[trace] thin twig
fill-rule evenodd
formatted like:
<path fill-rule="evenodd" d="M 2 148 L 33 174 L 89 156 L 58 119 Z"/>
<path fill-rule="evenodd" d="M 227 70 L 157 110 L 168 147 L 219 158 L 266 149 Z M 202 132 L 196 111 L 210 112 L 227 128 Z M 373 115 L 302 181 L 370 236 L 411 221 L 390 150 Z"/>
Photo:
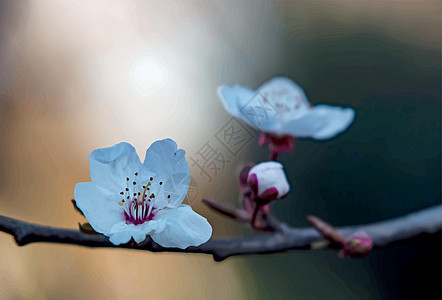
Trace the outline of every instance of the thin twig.
<path fill-rule="evenodd" d="M 203 198 L 203 203 L 205 204 L 212 209 L 221 214 L 227 217 L 229 217 L 236 220 L 236 221 L 245 222 L 250 222 L 250 216 L 248 212 L 244 209 L 240 208 L 235 208 L 230 205 L 227 203 L 205 198 Z"/>
<path fill-rule="evenodd" d="M 260 206 L 259 204 L 255 204 L 255 207 L 252 214 L 251 221 L 251 226 L 255 229 L 257 229 L 256 222 L 257 217 Z"/>
<path fill-rule="evenodd" d="M 307 221 L 322 234 L 324 238 L 328 241 L 332 243 L 343 244 L 346 240 L 346 238 L 335 228 L 329 224 L 317 217 L 310 215 L 307 216 Z"/>
<path fill-rule="evenodd" d="M 322 240 L 321 234 L 313 228 L 295 229 L 285 225 L 286 229 L 282 232 L 270 233 L 248 237 L 213 238 L 206 243 L 197 247 L 190 247 L 184 250 L 175 248 L 164 248 L 155 243 L 149 238 L 138 246 L 125 245 L 115 246 L 104 235 L 92 235 L 83 233 L 77 230 L 49 227 L 25 222 L 3 216 L 0 216 L 0 230 L 13 236 L 19 246 L 40 242 L 68 244 L 92 247 L 127 248 L 138 250 L 145 250 L 153 252 L 167 252 L 200 253 L 213 255 L 215 261 L 221 261 L 229 257 L 238 255 L 280 253 L 290 250 L 312 250 L 312 243 Z M 365 230 L 372 239 L 375 246 L 383 246 L 392 242 L 416 236 L 425 233 L 434 233 L 441 230 L 441 212 L 442 204 L 401 217 L 371 224 L 336 228 L 345 236 L 360 230 Z"/>
<path fill-rule="evenodd" d="M 289 226 L 281 222 L 270 213 L 262 214 L 260 218 L 263 218 L 264 226 L 253 226 L 253 224 L 256 224 L 257 220 L 258 211 L 256 211 L 255 220 L 253 222 L 253 214 L 258 207 L 255 207 L 252 214 L 245 209 L 241 208 L 236 208 L 227 203 L 214 200 L 213 199 L 203 198 L 203 203 L 215 211 L 226 217 L 231 218 L 238 222 L 247 223 L 251 224 L 254 229 L 259 231 L 270 232 L 284 232 L 287 228 Z"/>

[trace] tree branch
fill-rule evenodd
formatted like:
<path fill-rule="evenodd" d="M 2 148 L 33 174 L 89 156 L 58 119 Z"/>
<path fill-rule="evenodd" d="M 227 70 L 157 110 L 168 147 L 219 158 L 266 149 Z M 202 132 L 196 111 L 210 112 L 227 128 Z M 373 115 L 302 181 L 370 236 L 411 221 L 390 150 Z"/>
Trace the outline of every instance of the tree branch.
<path fill-rule="evenodd" d="M 3 216 L 0 216 L 0 230 L 12 235 L 20 247 L 31 243 L 42 242 L 79 245 L 89 247 L 128 248 L 138 250 L 145 250 L 153 252 L 167 252 L 200 253 L 213 255 L 215 261 L 221 261 L 229 257 L 237 255 L 278 253 L 290 250 L 312 250 L 312 244 L 323 239 L 320 233 L 312 228 L 295 229 L 284 224 L 284 230 L 276 232 L 248 237 L 218 238 L 213 238 L 206 243 L 197 247 L 190 247 L 186 249 L 166 248 L 160 246 L 149 238 L 141 244 L 134 246 L 129 244 L 116 246 L 109 242 L 108 238 L 102 235 L 85 234 L 77 230 L 49 227 L 25 222 Z M 416 236 L 425 233 L 434 233 L 440 231 L 442 223 L 441 212 L 442 205 L 437 205 L 402 217 L 370 224 L 337 228 L 343 235 L 348 235 L 354 232 L 362 230 L 366 231 L 373 241 L 374 246 L 380 247 L 392 242 Z"/>

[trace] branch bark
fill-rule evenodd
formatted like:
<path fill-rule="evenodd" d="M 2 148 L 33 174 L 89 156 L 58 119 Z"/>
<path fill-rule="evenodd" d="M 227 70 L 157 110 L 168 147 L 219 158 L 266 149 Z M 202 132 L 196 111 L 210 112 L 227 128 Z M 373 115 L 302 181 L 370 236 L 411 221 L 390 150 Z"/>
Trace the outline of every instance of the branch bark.
<path fill-rule="evenodd" d="M 175 252 L 211 254 L 216 261 L 221 261 L 229 257 L 239 255 L 280 253 L 290 250 L 312 250 L 312 244 L 323 239 L 320 233 L 312 228 L 305 228 L 299 229 L 290 227 L 284 224 L 280 227 L 285 229 L 277 232 L 247 237 L 213 238 L 206 243 L 197 247 L 190 247 L 186 249 L 166 248 L 160 246 L 148 238 L 141 244 L 134 246 L 130 244 L 115 246 L 104 235 L 92 235 L 83 233 L 77 230 L 58 228 L 29 223 L 3 216 L 0 216 L 0 230 L 12 235 L 19 246 L 40 242 L 78 245 L 89 247 L 98 247 L 123 248 L 156 252 Z M 374 246 L 380 247 L 392 242 L 405 239 L 426 233 L 434 233 L 441 230 L 442 222 L 441 213 L 442 205 L 438 205 L 397 218 L 370 224 L 337 228 L 344 236 L 360 230 L 366 231 L 373 241 Z"/>

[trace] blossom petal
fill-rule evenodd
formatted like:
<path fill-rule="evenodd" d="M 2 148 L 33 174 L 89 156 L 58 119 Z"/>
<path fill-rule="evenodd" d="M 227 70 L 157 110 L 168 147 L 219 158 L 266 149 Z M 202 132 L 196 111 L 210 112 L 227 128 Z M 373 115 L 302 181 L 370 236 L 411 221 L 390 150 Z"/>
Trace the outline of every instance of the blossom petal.
<path fill-rule="evenodd" d="M 349 108 L 345 108 L 326 105 L 317 105 L 306 114 L 299 118 L 293 119 L 288 122 L 285 127 L 284 134 L 288 134 L 299 137 L 311 137 L 317 139 L 327 139 L 333 137 L 347 128 L 352 123 L 355 114 L 353 109 Z"/>
<path fill-rule="evenodd" d="M 271 193 L 273 192 L 272 188 L 276 188 L 278 197 L 282 197 L 287 194 L 290 190 L 290 186 L 287 180 L 285 173 L 283 169 L 283 165 L 278 162 L 272 161 L 264 162 L 256 165 L 250 170 L 249 175 L 249 184 L 251 184 L 252 189 L 257 189 L 258 196 L 265 198 L 263 195 L 267 192 Z"/>
<path fill-rule="evenodd" d="M 244 87 L 240 85 L 231 86 L 225 85 L 220 85 L 217 90 L 217 94 L 225 108 L 231 115 L 241 118 L 243 117 L 241 109 L 248 101 L 252 99 L 256 92 L 251 89 Z"/>
<path fill-rule="evenodd" d="M 324 119 L 322 115 L 316 112 L 310 110 L 309 112 L 298 118 L 291 119 L 285 124 L 284 129 L 279 132 L 275 132 L 278 134 L 287 134 L 296 137 L 312 137 L 315 133 L 320 131 L 324 129 L 327 125 L 327 121 Z"/>
<path fill-rule="evenodd" d="M 307 97 L 303 89 L 299 85 L 289 78 L 280 76 L 272 79 L 263 84 L 258 88 L 258 92 L 272 102 L 276 102 L 276 97 L 280 101 L 284 102 L 287 104 L 298 102 L 299 105 L 304 106 L 309 106 L 309 102 Z"/>
<path fill-rule="evenodd" d="M 109 240 L 115 245 L 125 244 L 129 242 L 132 237 L 136 243 L 142 243 L 146 238 L 146 236 L 151 234 L 155 232 L 160 232 L 165 229 L 166 221 L 164 218 L 159 220 L 152 220 L 145 223 L 139 225 L 129 224 L 122 222 L 120 222 L 113 225 L 109 233 Z"/>
<path fill-rule="evenodd" d="M 109 239 L 112 244 L 116 245 L 125 244 L 129 242 L 132 237 L 132 232 L 126 227 L 130 227 L 126 223 L 122 222 L 115 224 L 113 228 L 114 232 L 111 234 Z"/>
<path fill-rule="evenodd" d="M 262 131 L 270 131 L 275 129 L 278 125 L 278 120 L 276 116 L 278 113 L 276 107 L 270 105 L 264 97 L 260 93 L 239 85 L 231 86 L 223 85 L 218 88 L 217 93 L 227 111 L 232 115 L 242 120 L 252 127 Z"/>
<path fill-rule="evenodd" d="M 83 213 L 95 231 L 107 235 L 113 225 L 114 224 L 123 220 L 122 212 L 115 194 L 105 189 L 90 182 L 85 182 L 83 183 L 79 183 L 75 186 L 74 195 L 77 206 Z"/>
<path fill-rule="evenodd" d="M 141 163 L 134 147 L 128 143 L 123 142 L 113 146 L 92 151 L 89 156 L 91 181 L 96 184 L 105 188 L 110 191 L 117 193 L 120 192 L 125 183 L 125 178 L 132 175 L 140 169 Z"/>
<path fill-rule="evenodd" d="M 350 126 L 353 121 L 355 117 L 355 111 L 351 108 L 345 108 L 326 105 L 317 105 L 312 109 L 323 117 L 326 120 L 327 124 L 322 130 L 316 132 L 313 136 L 316 139 L 326 139 L 331 138 L 345 130 Z"/>
<path fill-rule="evenodd" d="M 160 218 L 166 218 L 167 220 L 166 226 L 162 232 L 151 235 L 152 238 L 155 242 L 164 247 L 171 247 L 184 249 L 190 246 L 198 246 L 208 241 L 212 234 L 212 228 L 206 219 L 193 211 L 189 205 L 181 205 L 180 207 L 171 209 L 166 209 L 158 213 Z"/>
<path fill-rule="evenodd" d="M 162 188 L 160 198 L 167 199 L 170 207 L 178 207 L 184 199 L 187 193 L 190 181 L 189 167 L 188 163 L 185 159 L 185 151 L 182 149 L 178 149 L 177 145 L 172 139 L 164 139 L 153 143 L 146 152 L 146 157 L 143 165 L 145 170 L 155 173 L 157 177 L 155 180 L 162 182 Z"/>

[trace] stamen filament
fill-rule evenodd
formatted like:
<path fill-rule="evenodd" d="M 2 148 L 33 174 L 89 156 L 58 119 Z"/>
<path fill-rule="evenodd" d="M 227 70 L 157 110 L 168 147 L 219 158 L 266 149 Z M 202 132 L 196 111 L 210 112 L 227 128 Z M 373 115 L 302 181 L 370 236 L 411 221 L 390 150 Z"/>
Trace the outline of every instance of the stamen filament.
<path fill-rule="evenodd" d="M 136 225 L 141 224 L 148 221 L 152 219 L 152 218 L 159 209 L 154 207 L 155 203 L 155 195 L 151 189 L 153 178 L 154 177 L 150 177 L 150 181 L 145 185 L 142 184 L 143 181 L 137 180 L 138 172 L 134 173 L 135 177 L 126 177 L 126 187 L 120 194 L 125 196 L 123 197 L 127 199 L 126 201 L 122 200 L 118 204 L 123 207 L 124 212 L 126 220 L 126 222 L 135 224 Z M 161 186 L 163 182 L 160 181 L 159 184 Z"/>

